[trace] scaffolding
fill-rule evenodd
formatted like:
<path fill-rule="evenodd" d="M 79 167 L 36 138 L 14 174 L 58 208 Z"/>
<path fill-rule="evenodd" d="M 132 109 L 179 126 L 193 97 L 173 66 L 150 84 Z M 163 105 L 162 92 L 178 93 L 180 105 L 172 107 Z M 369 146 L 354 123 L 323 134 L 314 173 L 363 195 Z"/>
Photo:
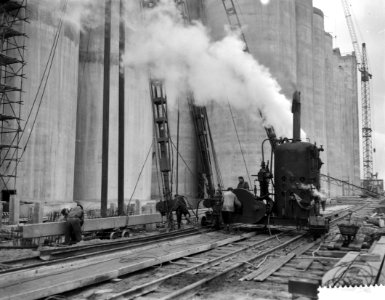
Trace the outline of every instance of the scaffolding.
<path fill-rule="evenodd" d="M 0 0 L 0 39 L 1 43 L 0 60 L 0 150 L 0 176 L 1 186 L 3 191 L 15 191 L 16 187 L 17 168 L 19 156 L 20 140 L 22 130 L 21 121 L 21 114 L 23 86 L 25 59 L 24 61 L 26 33 L 24 33 L 25 23 L 27 22 L 26 13 L 26 0 Z"/>

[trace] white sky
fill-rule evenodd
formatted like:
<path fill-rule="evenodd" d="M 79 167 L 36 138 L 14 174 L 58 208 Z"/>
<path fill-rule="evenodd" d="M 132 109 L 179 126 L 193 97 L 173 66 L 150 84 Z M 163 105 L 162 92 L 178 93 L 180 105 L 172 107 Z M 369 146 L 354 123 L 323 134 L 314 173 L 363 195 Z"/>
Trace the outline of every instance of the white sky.
<path fill-rule="evenodd" d="M 373 147 L 377 150 L 374 154 L 374 172 L 378 172 L 380 178 L 385 179 L 385 0 L 348 0 L 356 29 L 359 43 L 365 42 L 367 47 L 367 51 L 370 69 L 373 76 L 371 83 L 372 128 L 374 132 Z M 342 5 L 340 0 L 313 0 L 313 6 L 320 8 L 324 12 L 325 18 L 325 30 L 333 35 L 334 39 L 334 47 L 339 47 L 342 53 L 351 52 L 353 49 Z"/>

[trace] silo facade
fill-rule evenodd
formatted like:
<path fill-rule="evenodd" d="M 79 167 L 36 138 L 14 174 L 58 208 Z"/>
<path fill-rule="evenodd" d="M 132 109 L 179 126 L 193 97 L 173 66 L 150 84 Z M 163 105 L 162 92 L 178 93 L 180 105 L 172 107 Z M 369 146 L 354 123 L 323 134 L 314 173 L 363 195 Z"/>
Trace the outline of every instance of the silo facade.
<path fill-rule="evenodd" d="M 335 120 L 332 112 L 335 108 L 334 85 L 336 84 L 333 71 L 335 67 L 333 57 L 333 41 L 332 37 L 329 33 L 325 33 L 325 46 L 324 50 L 325 54 L 325 100 L 324 104 L 325 118 L 326 145 L 327 157 L 329 164 L 327 165 L 327 169 L 323 169 L 322 172 L 323 174 L 333 176 L 331 175 L 337 172 L 335 162 L 341 158 L 339 153 L 336 148 L 336 146 L 338 143 L 336 132 L 336 125 L 335 123 L 339 120 Z M 329 196 L 336 195 L 336 185 L 324 185 L 328 193 Z"/>
<path fill-rule="evenodd" d="M 248 45 L 250 52 L 257 61 L 269 69 L 271 74 L 279 83 L 285 96 L 290 99 L 296 87 L 297 75 L 297 69 L 295 1 L 271 1 L 265 6 L 259 1 L 244 0 L 237 2 L 236 8 Z M 259 170 L 261 159 L 261 143 L 266 138 L 266 134 L 258 116 L 250 116 L 250 112 L 232 110 L 235 123 L 235 128 L 232 122 L 232 118 L 229 107 L 212 104 L 209 108 L 209 115 L 216 148 L 225 186 L 236 186 L 238 176 L 247 177 L 244 157 L 250 174 L 256 174 Z M 203 1 L 205 21 L 213 38 L 219 39 L 225 36 L 225 27 L 229 24 L 221 1 L 207 0 Z M 235 129 L 237 130 L 240 141 L 239 145 Z M 240 146 L 242 147 L 244 158 L 241 153 Z M 266 145 L 266 153 L 270 152 Z"/>
<path fill-rule="evenodd" d="M 301 124 L 303 129 L 309 138 L 314 139 L 314 126 L 315 126 L 313 118 L 314 113 L 313 92 L 313 9 L 312 0 L 296 0 L 295 4 L 296 6 L 296 22 L 297 30 L 296 28 L 297 52 L 297 88 L 301 93 Z"/>
<path fill-rule="evenodd" d="M 341 62 L 344 71 L 345 85 L 345 104 L 344 113 L 346 120 L 344 130 L 346 149 L 346 154 L 345 158 L 347 162 L 347 167 L 346 172 L 350 183 L 359 184 L 360 183 L 359 178 L 360 178 L 359 171 L 359 139 L 358 135 L 359 131 L 358 124 L 358 113 L 358 109 L 357 78 L 357 65 L 355 55 L 346 55 L 342 57 Z"/>
<path fill-rule="evenodd" d="M 322 11 L 314 7 L 313 12 L 313 95 L 314 111 L 312 115 L 314 124 L 314 136 L 309 138 L 318 145 L 322 145 L 326 150 L 327 144 L 325 126 L 325 110 L 326 92 L 325 75 L 326 77 L 325 68 L 325 43 L 324 20 L 324 16 Z M 321 170 L 328 170 L 327 150 L 321 154 L 321 158 L 324 164 Z"/>
<path fill-rule="evenodd" d="M 64 22 L 58 41 L 52 66 L 41 105 L 31 137 L 21 163 L 18 168 L 17 190 L 21 200 L 55 204 L 72 201 L 73 197 L 75 145 L 76 129 L 77 92 L 79 37 L 79 30 Z M 57 0 L 48 4 L 37 0 L 29 0 L 27 5 L 29 21 L 25 28 L 27 36 L 25 57 L 26 63 L 25 69 L 26 78 L 23 83 L 24 87 L 22 114 L 21 119 L 25 121 L 30 110 L 44 71 L 59 23 L 57 12 L 62 8 Z M 22 145 L 23 147 L 29 133 L 32 129 L 33 113 L 32 118 L 25 129 Z M 71 9 L 70 3 L 67 10 Z"/>
<path fill-rule="evenodd" d="M 84 29 L 80 38 L 78 115 L 75 172 L 75 182 L 74 199 L 83 201 L 92 206 L 98 206 L 101 198 L 102 135 L 104 51 L 104 1 L 100 1 L 99 9 L 95 12 L 101 14 L 97 19 L 101 21 Z M 124 196 L 126 205 L 131 197 L 131 204 L 135 200 L 150 200 L 152 155 L 147 156 L 152 145 L 152 114 L 147 71 L 140 75 L 125 67 L 125 165 Z M 119 1 L 112 1 L 110 73 L 109 135 L 108 194 L 108 203 L 117 203 L 118 165 L 118 88 L 119 66 Z M 128 3 L 126 14 L 137 15 L 140 11 L 140 3 Z M 126 27 L 126 46 L 130 41 L 130 29 Z"/>

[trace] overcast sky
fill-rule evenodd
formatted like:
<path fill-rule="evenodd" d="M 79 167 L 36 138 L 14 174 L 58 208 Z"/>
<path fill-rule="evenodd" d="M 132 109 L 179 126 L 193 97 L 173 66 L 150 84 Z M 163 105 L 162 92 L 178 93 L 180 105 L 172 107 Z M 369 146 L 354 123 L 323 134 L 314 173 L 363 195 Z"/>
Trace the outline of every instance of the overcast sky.
<path fill-rule="evenodd" d="M 385 180 L 385 0 L 348 0 L 356 29 L 359 43 L 366 42 L 370 70 L 373 75 L 371 83 L 372 126 L 374 131 L 373 146 L 376 150 L 374 154 L 374 172 L 379 172 L 379 177 Z M 313 0 L 313 5 L 323 10 L 325 17 L 325 30 L 333 35 L 334 39 L 334 47 L 339 47 L 342 53 L 351 52 L 353 49 L 342 5 L 340 0 Z"/>

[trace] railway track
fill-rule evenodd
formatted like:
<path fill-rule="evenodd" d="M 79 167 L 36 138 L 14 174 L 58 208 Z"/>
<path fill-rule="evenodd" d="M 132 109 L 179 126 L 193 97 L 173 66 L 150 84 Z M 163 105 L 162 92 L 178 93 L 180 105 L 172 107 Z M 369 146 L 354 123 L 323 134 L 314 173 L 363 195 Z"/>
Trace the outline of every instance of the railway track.
<path fill-rule="evenodd" d="M 41 267 L 47 266 L 84 259 L 110 253 L 127 250 L 154 244 L 156 242 L 171 241 L 183 237 L 193 236 L 205 231 L 205 230 L 194 228 L 188 228 L 186 229 L 153 235 L 142 237 L 135 237 L 116 241 L 104 242 L 96 244 L 48 249 L 41 250 L 39 254 L 33 257 L 19 259 L 6 261 L 1 262 L 0 275 L 17 271 L 28 270 L 32 270 Z"/>
<path fill-rule="evenodd" d="M 72 291 L 68 288 L 58 290 L 61 296 L 71 298 L 82 293 L 92 294 L 92 289 L 112 290 L 102 299 L 183 299 L 204 291 L 203 287 L 227 277 L 236 275 L 231 281 L 238 282 L 237 278 L 243 281 L 254 280 L 253 273 L 257 271 L 259 266 L 270 265 L 279 260 L 283 265 L 281 276 L 289 274 L 287 268 L 293 268 L 292 263 L 294 259 L 301 260 L 308 259 L 319 245 L 321 240 L 313 241 L 307 232 L 286 229 L 278 235 L 270 236 L 266 234 L 225 235 L 221 237 L 228 240 L 215 242 L 213 246 L 200 246 L 199 251 L 180 251 L 180 245 L 173 250 L 167 250 L 169 254 L 165 259 L 157 264 L 155 258 L 151 264 L 144 264 L 134 272 L 119 273 L 115 275 L 98 277 L 95 282 L 99 285 L 88 288 Z M 66 268 L 74 271 L 86 265 L 82 258 L 87 257 L 84 261 L 98 260 L 98 255 L 104 254 L 109 249 L 90 253 L 80 253 L 74 263 L 69 265 L 67 260 L 75 258 L 55 258 L 54 250 L 51 254 L 54 260 L 45 262 L 38 266 L 41 277 L 48 276 L 52 270 L 59 268 L 67 263 Z M 151 241 L 144 245 L 135 245 L 137 254 L 162 244 L 173 245 L 179 243 L 181 239 L 176 234 L 168 237 L 169 241 L 160 239 Z M 8 273 L 15 281 L 28 281 L 29 273 L 33 274 L 36 265 L 29 268 L 9 271 Z M 283 290 L 287 289 L 287 279 L 282 279 L 279 274 L 274 274 L 274 268 L 270 268 L 273 272 L 266 277 L 275 285 L 286 283 L 280 295 L 284 298 L 290 294 Z M 352 211 L 361 209 L 365 206 L 360 205 L 341 212 L 334 211 L 333 216 L 338 215 L 331 222 L 331 231 L 336 230 L 332 227 L 340 220 L 344 218 Z M 115 253 L 110 253 L 108 260 L 119 259 L 121 264 L 131 261 L 124 258 L 127 254 L 118 245 L 119 251 Z M 320 276 L 321 270 L 315 270 L 315 274 L 306 274 L 311 277 Z M 202 234 L 196 238 L 208 236 L 215 237 L 214 233 L 208 234 L 196 232 Z M 183 253 L 184 255 L 175 256 L 172 251 Z M 194 232 L 186 232 L 187 236 L 193 236 Z M 70 255 L 69 252 L 64 251 L 63 255 Z M 107 281 L 114 278 L 119 278 L 111 282 Z M 71 255 L 79 251 L 74 249 Z M 96 261 L 95 266 L 102 262 Z M 212 297 L 206 295 L 203 299 Z M 135 251 L 127 248 L 128 252 Z M 333 258 L 327 261 L 333 262 Z M 105 268 L 102 264 L 100 268 Z"/>
<path fill-rule="evenodd" d="M 167 265 L 153 271 L 131 275 L 123 279 L 123 283 L 106 284 L 105 289 L 112 287 L 114 293 L 107 295 L 102 299 L 184 299 L 194 295 L 206 285 L 225 277 L 233 273 L 240 273 L 244 276 L 237 276 L 239 280 L 244 281 L 253 280 L 256 267 L 264 263 L 271 264 L 283 258 L 283 265 L 296 257 L 307 257 L 310 249 L 317 248 L 322 240 L 313 241 L 311 236 L 306 232 L 299 232 L 295 230 L 290 230 L 274 236 L 260 235 L 241 241 L 236 242 L 216 248 L 208 252 L 202 253 L 176 260 Z M 344 218 L 352 211 L 361 209 L 365 206 L 358 206 L 352 209 L 336 212 L 332 215 L 339 214 L 331 222 L 332 228 L 339 221 Z M 319 276 L 321 271 L 316 269 L 315 275 Z M 288 276 L 287 270 L 280 275 Z M 277 275 L 273 275 L 273 281 L 276 280 Z M 315 274 L 307 274 L 308 278 Z M 272 272 L 267 277 L 275 272 L 272 267 Z M 286 296 L 291 297 L 287 292 Z M 153 280 L 148 280 L 149 276 Z"/>

